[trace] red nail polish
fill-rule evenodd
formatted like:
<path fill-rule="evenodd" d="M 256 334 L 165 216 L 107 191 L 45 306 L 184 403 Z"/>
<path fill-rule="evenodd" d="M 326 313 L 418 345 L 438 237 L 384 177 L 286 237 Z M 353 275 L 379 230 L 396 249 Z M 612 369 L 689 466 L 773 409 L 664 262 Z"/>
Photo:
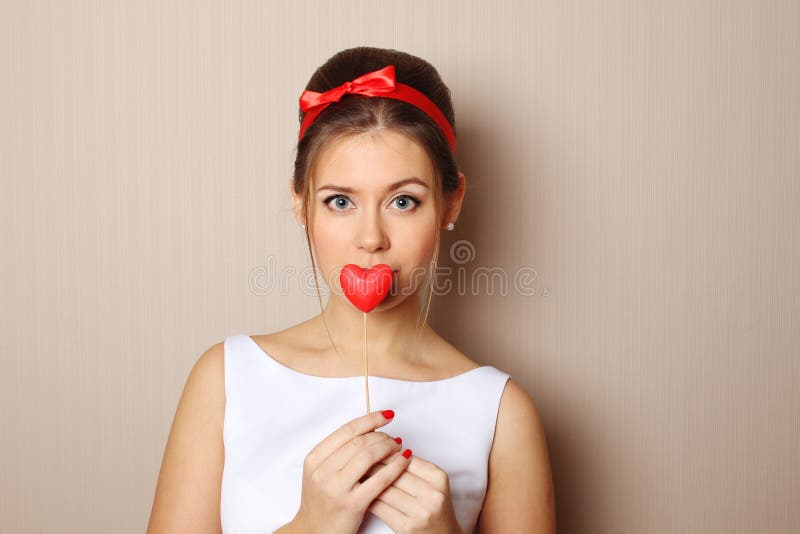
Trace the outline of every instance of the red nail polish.
<path fill-rule="evenodd" d="M 411 449 L 406 449 L 402 454 L 405 458 L 409 458 L 410 457 L 412 453 Z"/>
<path fill-rule="evenodd" d="M 387 419 L 391 419 L 394 417 L 394 413 L 393 410 L 384 410 L 383 412 L 382 410 L 382 415 Z"/>
<path fill-rule="evenodd" d="M 402 444 L 402 439 L 399 437 L 397 437 L 393 439 L 399 444 Z"/>

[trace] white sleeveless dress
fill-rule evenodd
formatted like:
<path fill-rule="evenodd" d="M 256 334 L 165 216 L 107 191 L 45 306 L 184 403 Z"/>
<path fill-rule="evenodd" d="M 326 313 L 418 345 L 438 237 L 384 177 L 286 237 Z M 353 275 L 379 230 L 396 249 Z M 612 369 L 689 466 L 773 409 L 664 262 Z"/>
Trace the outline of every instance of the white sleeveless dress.
<path fill-rule="evenodd" d="M 291 521 L 299 509 L 302 485 L 303 463 L 308 452 L 328 435 L 347 422 L 366 413 L 364 376 L 342 377 L 318 377 L 291 369 L 269 356 L 249 335 L 234 335 L 224 339 L 224 362 L 226 403 L 223 434 L 225 455 L 221 491 L 221 521 L 224 534 L 268 534 Z M 487 486 L 488 463 L 500 400 L 509 375 L 491 366 L 483 366 L 446 379 L 431 381 L 412 381 L 369 376 L 370 410 L 393 409 L 395 414 L 394 420 L 376 430 L 403 439 L 403 448 L 411 448 L 414 455 L 433 463 L 448 473 L 451 495 L 457 519 L 466 534 L 473 534 L 483 503 Z M 392 533 L 391 527 L 367 510 L 358 533 L 367 534 Z"/>

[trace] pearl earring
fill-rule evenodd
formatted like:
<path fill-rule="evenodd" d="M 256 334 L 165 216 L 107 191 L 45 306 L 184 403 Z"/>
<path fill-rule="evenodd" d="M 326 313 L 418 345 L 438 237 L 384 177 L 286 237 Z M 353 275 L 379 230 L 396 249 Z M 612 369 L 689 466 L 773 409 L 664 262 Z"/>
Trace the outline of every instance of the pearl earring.
<path fill-rule="evenodd" d="M 306 229 L 306 225 L 305 224 L 301 224 L 302 229 L 304 230 Z"/>
<path fill-rule="evenodd" d="M 446 227 L 448 231 L 452 231 L 454 228 L 454 224 L 452 223 L 448 223 Z"/>

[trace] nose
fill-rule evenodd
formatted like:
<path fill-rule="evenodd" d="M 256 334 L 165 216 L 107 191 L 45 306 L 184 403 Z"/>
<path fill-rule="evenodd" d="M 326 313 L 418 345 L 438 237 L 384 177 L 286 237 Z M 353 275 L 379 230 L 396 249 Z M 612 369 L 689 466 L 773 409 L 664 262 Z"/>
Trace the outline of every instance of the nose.
<path fill-rule="evenodd" d="M 385 230 L 383 222 L 378 214 L 372 214 L 364 217 L 360 225 L 358 235 L 359 247 L 369 252 L 384 250 L 388 247 L 388 236 Z"/>

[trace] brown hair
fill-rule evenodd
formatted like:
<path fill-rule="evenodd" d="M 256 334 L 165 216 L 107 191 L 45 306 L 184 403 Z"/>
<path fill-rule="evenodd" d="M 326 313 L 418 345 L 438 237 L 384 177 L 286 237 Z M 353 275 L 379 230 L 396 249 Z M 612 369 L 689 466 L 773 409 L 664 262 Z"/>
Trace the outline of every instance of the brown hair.
<path fill-rule="evenodd" d="M 426 283 L 428 290 L 424 319 L 417 324 L 417 338 L 427 319 L 433 288 L 431 277 L 435 273 L 439 254 L 439 229 L 445 202 L 459 187 L 458 167 L 444 133 L 428 115 L 414 105 L 396 99 L 347 94 L 341 100 L 326 107 L 304 133 L 297 146 L 292 185 L 295 194 L 302 199 L 303 218 L 306 223 L 306 238 L 323 319 L 328 333 L 316 273 L 316 268 L 309 233 L 314 210 L 311 200 L 311 183 L 314 170 L 323 146 L 329 142 L 346 136 L 366 134 L 384 130 L 391 130 L 403 134 L 419 144 L 426 152 L 434 167 L 434 203 L 437 223 L 435 252 Z M 425 60 L 401 51 L 370 47 L 357 47 L 341 51 L 330 58 L 313 73 L 305 89 L 322 93 L 369 72 L 394 64 L 397 81 L 411 86 L 423 93 L 439 108 L 455 131 L 455 118 L 449 90 L 434 67 Z M 300 123 L 306 113 L 299 111 Z"/>

